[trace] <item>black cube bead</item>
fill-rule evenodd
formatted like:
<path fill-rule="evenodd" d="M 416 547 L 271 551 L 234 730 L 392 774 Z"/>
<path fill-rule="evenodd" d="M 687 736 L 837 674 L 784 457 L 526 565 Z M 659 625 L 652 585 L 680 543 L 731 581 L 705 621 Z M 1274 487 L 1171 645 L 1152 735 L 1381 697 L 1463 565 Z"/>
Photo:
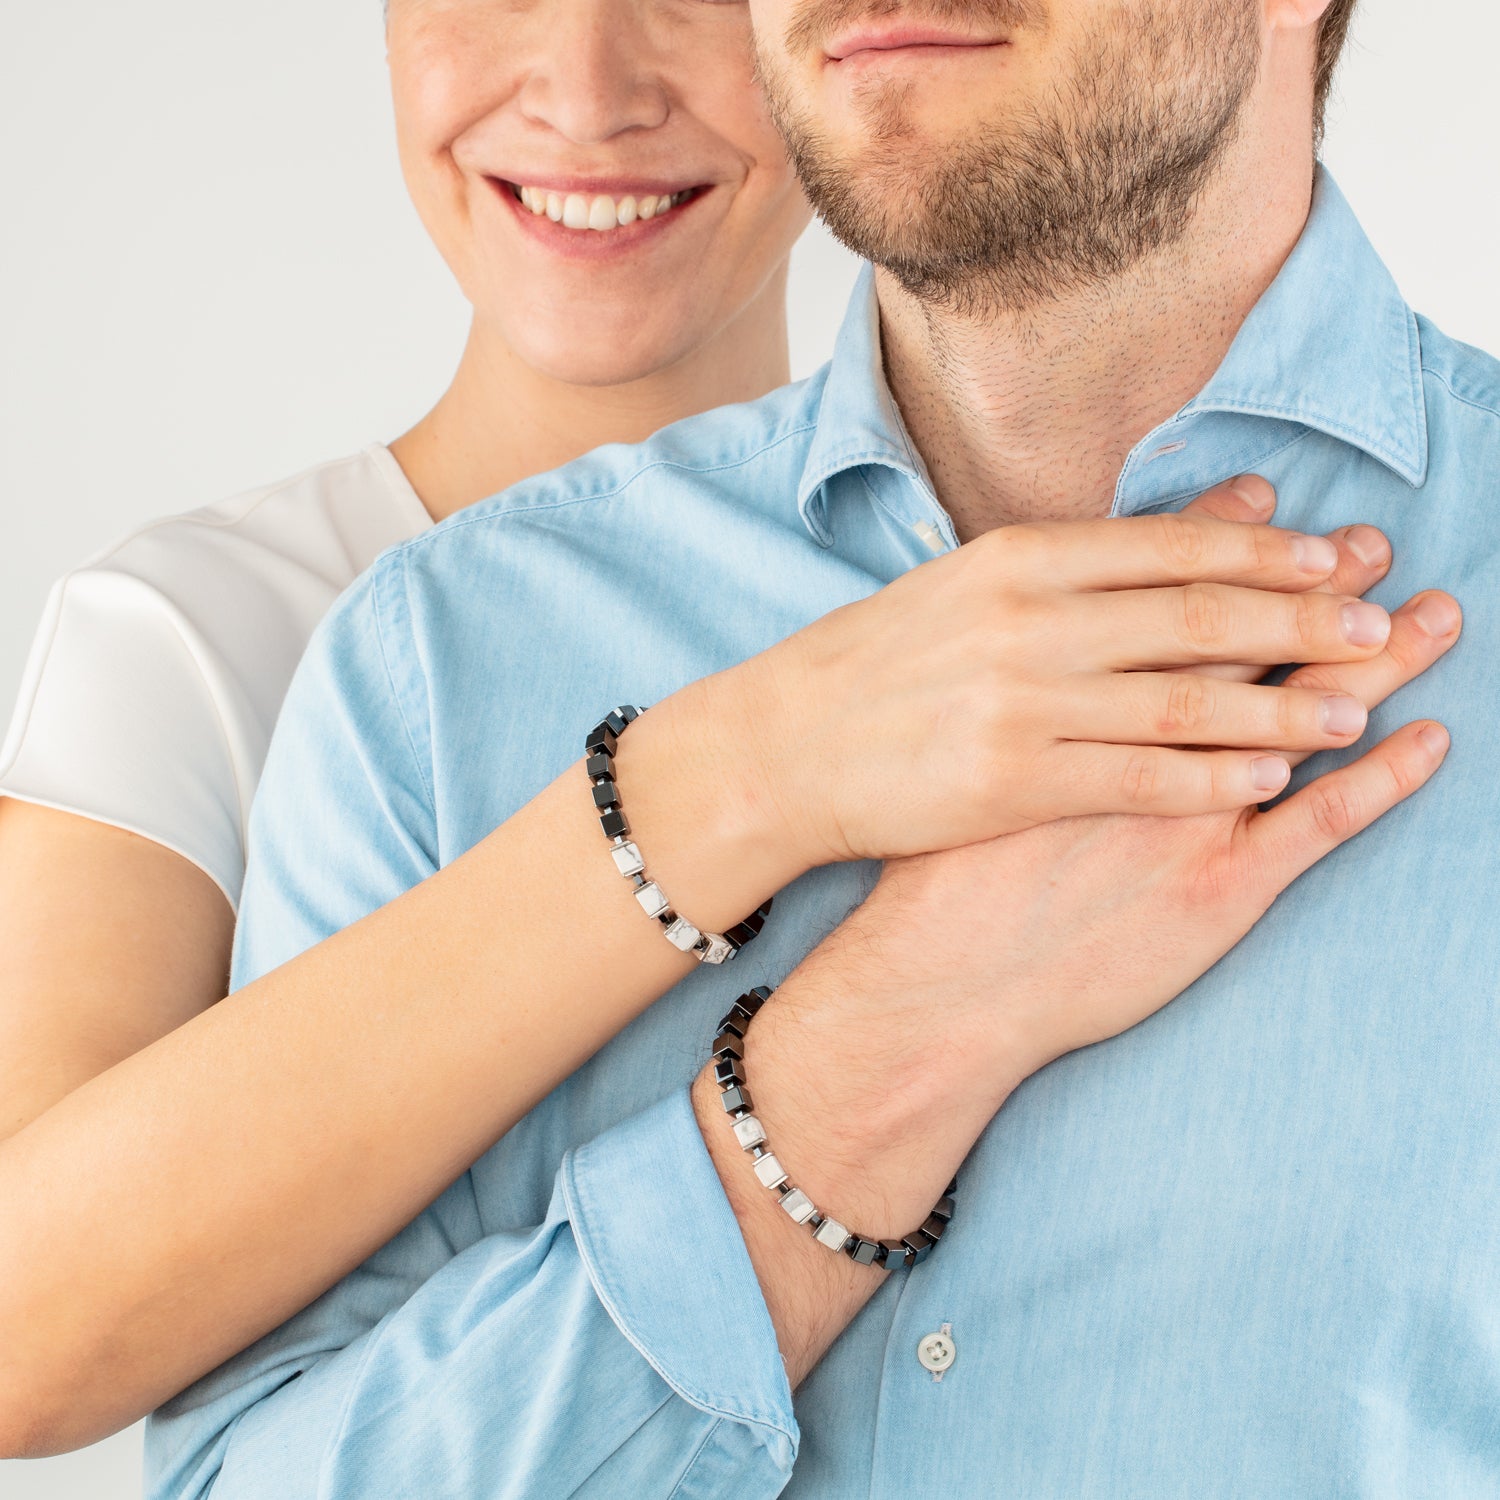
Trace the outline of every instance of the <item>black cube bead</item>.
<path fill-rule="evenodd" d="M 754 1108 L 747 1088 L 743 1085 L 734 1085 L 721 1092 L 721 1103 L 726 1113 L 732 1115 L 742 1111 L 748 1111 Z"/>
<path fill-rule="evenodd" d="M 910 1264 L 914 1266 L 921 1263 L 931 1252 L 936 1242 L 921 1230 L 917 1229 L 902 1237 L 902 1243 L 911 1253 Z"/>
<path fill-rule="evenodd" d="M 597 751 L 589 754 L 586 760 L 586 773 L 591 779 L 612 774 L 613 762 L 613 757 L 602 751 Z"/>
<path fill-rule="evenodd" d="M 712 1057 L 731 1056 L 742 1059 L 744 1043 L 743 1038 L 733 1030 L 726 1030 L 720 1032 L 714 1041 L 711 1053 Z"/>
<path fill-rule="evenodd" d="M 621 734 L 630 721 L 625 718 L 618 708 L 610 711 L 605 717 L 604 722 L 617 736 Z"/>
<path fill-rule="evenodd" d="M 617 747 L 617 733 L 606 720 L 591 730 L 586 738 L 585 747 L 587 753 L 603 752 L 613 756 Z"/>
<path fill-rule="evenodd" d="M 602 810 L 619 806 L 619 797 L 617 785 L 612 779 L 605 779 L 592 785 L 592 795 L 596 808 Z"/>
<path fill-rule="evenodd" d="M 880 1240 L 880 1245 L 885 1254 L 884 1264 L 887 1269 L 894 1269 L 910 1265 L 912 1253 L 905 1244 L 897 1240 Z"/>
<path fill-rule="evenodd" d="M 931 1214 L 925 1222 L 920 1227 L 920 1231 L 925 1234 L 935 1243 L 941 1238 L 948 1221 L 935 1214 Z"/>
<path fill-rule="evenodd" d="M 627 819 L 622 809 L 616 807 L 603 812 L 600 816 L 601 827 L 606 835 L 612 840 L 617 837 L 630 834 L 630 827 Z"/>
<path fill-rule="evenodd" d="M 735 1056 L 721 1056 L 714 1062 L 714 1075 L 719 1085 L 737 1084 L 742 1085 L 747 1081 L 742 1058 Z"/>
<path fill-rule="evenodd" d="M 948 1221 L 953 1217 L 954 1209 L 954 1198 L 946 1193 L 932 1208 L 931 1215 Z"/>
<path fill-rule="evenodd" d="M 881 1254 L 881 1247 L 879 1242 L 867 1240 L 856 1236 L 846 1248 L 846 1253 L 858 1264 L 867 1266 L 874 1265 Z"/>
<path fill-rule="evenodd" d="M 631 705 L 620 705 L 618 711 L 627 724 L 634 721 L 644 709 L 638 709 Z"/>

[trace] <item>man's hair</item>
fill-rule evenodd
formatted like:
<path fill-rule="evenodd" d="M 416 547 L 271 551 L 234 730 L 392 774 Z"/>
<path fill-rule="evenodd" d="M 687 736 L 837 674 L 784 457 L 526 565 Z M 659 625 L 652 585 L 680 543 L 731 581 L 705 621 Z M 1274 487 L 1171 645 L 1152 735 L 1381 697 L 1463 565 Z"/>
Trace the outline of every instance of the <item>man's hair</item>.
<path fill-rule="evenodd" d="M 1336 67 L 1346 43 L 1354 10 L 1357 0 L 1332 0 L 1320 21 L 1315 75 L 1314 118 L 1315 142 L 1321 144 L 1324 128 L 1325 112 Z"/>

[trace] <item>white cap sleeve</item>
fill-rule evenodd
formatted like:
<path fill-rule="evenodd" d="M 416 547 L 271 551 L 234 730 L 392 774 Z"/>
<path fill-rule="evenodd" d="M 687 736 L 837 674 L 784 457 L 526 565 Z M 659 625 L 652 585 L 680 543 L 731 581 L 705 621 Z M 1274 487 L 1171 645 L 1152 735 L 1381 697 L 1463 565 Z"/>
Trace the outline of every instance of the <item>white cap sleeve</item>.
<path fill-rule="evenodd" d="M 86 567 L 54 584 L 25 672 L 16 712 L 0 753 L 0 794 L 82 815 L 137 833 L 176 851 L 206 872 L 236 907 L 244 871 L 243 821 L 252 787 L 241 787 L 216 693 L 229 690 L 204 644 L 174 605 L 148 582 L 126 573 Z"/>

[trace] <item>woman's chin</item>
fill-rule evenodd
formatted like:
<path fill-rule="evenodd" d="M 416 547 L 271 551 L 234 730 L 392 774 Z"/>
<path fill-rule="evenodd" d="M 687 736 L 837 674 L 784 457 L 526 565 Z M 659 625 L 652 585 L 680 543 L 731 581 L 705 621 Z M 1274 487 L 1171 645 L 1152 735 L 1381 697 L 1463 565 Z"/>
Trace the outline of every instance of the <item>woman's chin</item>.
<path fill-rule="evenodd" d="M 663 374 L 691 355 L 697 343 L 689 335 L 664 330 L 659 337 L 643 337 L 639 317 L 620 316 L 618 333 L 607 327 L 612 320 L 595 313 L 589 333 L 566 348 L 558 345 L 555 328 L 528 339 L 524 334 L 512 334 L 511 346 L 527 365 L 546 378 L 578 387 L 601 388 L 634 384 Z"/>

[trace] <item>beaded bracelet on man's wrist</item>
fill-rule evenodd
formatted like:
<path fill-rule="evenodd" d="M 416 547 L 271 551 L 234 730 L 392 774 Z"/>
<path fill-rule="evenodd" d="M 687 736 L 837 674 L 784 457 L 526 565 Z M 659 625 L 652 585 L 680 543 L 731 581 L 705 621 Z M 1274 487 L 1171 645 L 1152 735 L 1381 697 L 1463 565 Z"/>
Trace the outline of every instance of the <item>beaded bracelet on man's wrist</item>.
<path fill-rule="evenodd" d="M 957 1180 L 952 1180 L 921 1226 L 899 1239 L 870 1239 L 852 1232 L 839 1221 L 820 1212 L 802 1190 L 793 1186 L 769 1145 L 762 1124 L 754 1115 L 744 1067 L 744 1038 L 751 1022 L 773 991 L 760 984 L 741 994 L 719 1025 L 711 1055 L 723 1105 L 741 1148 L 752 1155 L 754 1171 L 762 1184 L 778 1192 L 781 1207 L 795 1223 L 806 1224 L 817 1241 L 833 1251 L 845 1253 L 857 1263 L 887 1269 L 920 1265 L 936 1246 L 953 1215 Z"/>

